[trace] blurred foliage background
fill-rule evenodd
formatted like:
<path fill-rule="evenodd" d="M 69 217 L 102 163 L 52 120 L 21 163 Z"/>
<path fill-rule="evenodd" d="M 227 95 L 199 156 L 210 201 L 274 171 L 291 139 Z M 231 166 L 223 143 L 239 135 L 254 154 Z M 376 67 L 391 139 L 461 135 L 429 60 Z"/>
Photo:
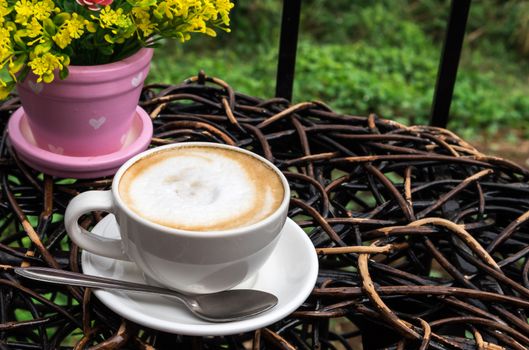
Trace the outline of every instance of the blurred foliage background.
<path fill-rule="evenodd" d="M 450 5 L 450 0 L 304 0 L 296 72 L 294 101 L 322 100 L 338 111 L 351 114 L 366 115 L 371 112 L 409 124 L 428 123 L 441 47 Z M 466 138 L 480 142 L 489 138 L 513 144 L 529 137 L 529 1 L 473 0 L 462 57 L 451 109 L 450 128 Z M 176 83 L 204 69 L 206 74 L 223 78 L 238 91 L 266 98 L 274 94 L 278 40 L 282 0 L 235 0 L 236 6 L 232 13 L 232 33 L 222 33 L 216 38 L 195 38 L 186 44 L 168 43 L 156 51 L 150 81 Z"/>

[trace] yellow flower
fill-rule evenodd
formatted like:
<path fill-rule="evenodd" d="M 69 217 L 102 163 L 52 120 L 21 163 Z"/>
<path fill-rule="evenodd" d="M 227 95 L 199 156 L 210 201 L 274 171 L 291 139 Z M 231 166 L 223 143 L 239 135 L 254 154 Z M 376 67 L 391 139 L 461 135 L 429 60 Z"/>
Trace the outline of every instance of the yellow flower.
<path fill-rule="evenodd" d="M 216 0 L 216 7 L 220 16 L 222 20 L 225 25 L 229 25 L 230 21 L 229 16 L 230 11 L 234 6 L 234 4 L 229 0 Z"/>
<path fill-rule="evenodd" d="M 70 19 L 66 20 L 61 26 L 56 34 L 52 38 L 57 45 L 62 49 L 68 46 L 72 41 L 72 39 L 77 39 L 81 37 L 84 32 L 86 21 L 76 13 L 73 13 Z"/>
<path fill-rule="evenodd" d="M 147 37 L 153 33 L 157 26 L 157 24 L 151 22 L 150 15 L 146 10 L 139 8 L 133 8 L 132 11 L 133 16 L 134 16 L 137 28 L 143 32 L 143 37 Z"/>
<path fill-rule="evenodd" d="M 13 87 L 20 72 L 26 67 L 38 76 L 38 81 L 50 82 L 54 80 L 54 75 L 58 70 L 65 76 L 70 60 L 70 55 L 84 62 L 105 63 L 135 49 L 139 49 L 142 45 L 155 43 L 158 39 L 167 38 L 179 39 L 183 42 L 190 39 L 193 32 L 199 32 L 207 35 L 216 36 L 215 29 L 229 30 L 229 14 L 234 5 L 231 0 L 126 0 L 122 1 L 102 0 L 82 0 L 81 3 L 104 3 L 99 12 L 90 12 L 90 16 L 85 18 L 75 12 L 76 6 L 74 0 L 61 1 L 55 0 L 0 0 L 0 70 L 10 76 L 11 80 L 0 80 L 0 97 L 5 96 Z M 99 40 L 94 50 L 75 51 L 77 47 L 93 45 L 92 40 Z M 120 51 L 118 45 L 123 45 L 127 50 Z M 74 39 L 79 46 L 72 45 Z M 93 53 L 94 57 L 83 57 Z"/>
<path fill-rule="evenodd" d="M 132 13 L 135 19 L 139 20 L 140 21 L 149 20 L 150 18 L 150 14 L 144 9 L 136 7 L 132 9 Z"/>
<path fill-rule="evenodd" d="M 85 24 L 85 20 L 76 13 L 72 14 L 72 18 L 65 23 L 66 27 L 66 29 L 71 37 L 74 38 L 80 38 L 84 31 Z"/>
<path fill-rule="evenodd" d="M 38 20 L 42 20 L 50 17 L 51 13 L 58 10 L 59 9 L 55 7 L 54 1 L 50 0 L 46 0 L 42 1 L 37 1 L 33 6 L 33 14 Z"/>
<path fill-rule="evenodd" d="M 56 56 L 49 52 L 45 52 L 42 56 L 34 57 L 28 64 L 32 71 L 35 75 L 39 76 L 37 82 L 43 81 L 50 84 L 54 79 L 54 72 L 56 69 L 63 70 L 63 65 L 64 57 Z"/>
<path fill-rule="evenodd" d="M 67 30 L 60 29 L 52 38 L 53 40 L 62 50 L 66 47 L 71 43 L 72 39 L 69 34 Z"/>
<path fill-rule="evenodd" d="M 30 17 L 34 16 L 36 19 L 41 21 L 51 16 L 52 12 L 58 12 L 59 10 L 55 5 L 54 1 L 50 0 L 37 1 L 33 0 L 18 0 L 15 4 L 16 17 L 15 21 L 26 26 L 30 18 Z"/>
<path fill-rule="evenodd" d="M 204 0 L 203 8 L 199 11 L 196 11 L 201 13 L 204 18 L 213 19 L 217 19 L 218 11 L 216 8 L 215 4 L 208 0 Z"/>
<path fill-rule="evenodd" d="M 36 19 L 38 18 L 33 17 L 26 27 L 27 31 L 27 35 L 32 38 L 34 38 L 42 34 L 42 26 L 38 20 Z"/>
<path fill-rule="evenodd" d="M 163 19 L 165 15 L 168 19 L 172 19 L 172 15 L 166 2 L 160 2 L 153 11 L 153 13 L 157 19 Z"/>
<path fill-rule="evenodd" d="M 34 5 L 32 1 L 24 0 L 20 0 L 16 2 L 15 7 L 16 17 L 15 21 L 24 25 L 28 25 L 27 24 L 29 17 L 33 15 L 33 7 Z"/>
<path fill-rule="evenodd" d="M 6 61 L 12 57 L 14 53 L 12 44 L 10 36 L 10 31 L 6 28 L 0 27 L 0 68 L 4 65 Z"/>
<path fill-rule="evenodd" d="M 4 82 L 0 79 L 0 100 L 2 100 L 8 97 L 10 92 L 12 88 L 10 87 Z"/>
<path fill-rule="evenodd" d="M 229 26 L 229 13 L 234 5 L 230 0 L 166 0 L 158 3 L 153 11 L 154 16 L 161 22 L 166 18 L 171 21 L 176 20 L 180 21 L 177 25 L 181 25 L 184 27 L 177 27 L 177 32 L 185 38 L 187 38 L 186 32 L 200 32 L 208 35 L 215 36 L 216 34 L 214 30 L 207 25 L 219 26 L 222 24 Z M 221 29 L 229 31 L 226 27 Z"/>
<path fill-rule="evenodd" d="M 155 12 L 159 16 L 165 16 L 170 19 L 177 17 L 187 18 L 190 9 L 200 10 L 202 7 L 202 0 L 167 0 L 159 3 Z"/>
<path fill-rule="evenodd" d="M 205 33 L 206 31 L 206 23 L 204 19 L 202 17 L 199 16 L 189 19 L 189 24 L 191 32 L 192 31 Z"/>
<path fill-rule="evenodd" d="M 99 17 L 92 15 L 92 18 L 99 20 L 101 28 L 112 28 L 110 27 L 127 28 L 132 25 L 132 21 L 123 13 L 123 9 L 119 8 L 116 10 L 111 9 L 110 6 L 106 6 L 99 14 Z"/>
<path fill-rule="evenodd" d="M 9 9 L 9 3 L 8 5 L 7 0 L 0 0 L 0 25 L 1 25 L 5 22 L 5 18 L 11 11 L 10 7 Z"/>
<path fill-rule="evenodd" d="M 119 8 L 116 10 L 111 9 L 109 5 L 99 12 L 99 16 L 93 15 L 91 17 L 99 22 L 100 28 L 109 30 L 103 31 L 105 41 L 111 44 L 122 44 L 135 33 L 136 27 L 131 17 L 129 17 L 130 13 L 124 13 L 123 8 Z"/>

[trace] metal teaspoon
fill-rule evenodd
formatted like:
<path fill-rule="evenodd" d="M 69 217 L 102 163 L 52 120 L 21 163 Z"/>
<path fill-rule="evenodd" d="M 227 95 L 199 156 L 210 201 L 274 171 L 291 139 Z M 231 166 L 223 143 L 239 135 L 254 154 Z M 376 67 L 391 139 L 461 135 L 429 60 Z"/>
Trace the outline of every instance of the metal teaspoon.
<path fill-rule="evenodd" d="M 101 289 L 116 289 L 137 292 L 142 292 L 173 297 L 185 305 L 193 314 L 202 319 L 212 322 L 227 322 L 236 321 L 251 317 L 270 309 L 277 304 L 278 300 L 276 296 L 266 292 L 248 289 L 230 290 L 207 294 L 189 295 L 165 288 L 117 280 L 50 268 L 36 267 L 15 268 L 15 272 L 21 276 L 31 279 L 52 283 L 63 284 Z"/>

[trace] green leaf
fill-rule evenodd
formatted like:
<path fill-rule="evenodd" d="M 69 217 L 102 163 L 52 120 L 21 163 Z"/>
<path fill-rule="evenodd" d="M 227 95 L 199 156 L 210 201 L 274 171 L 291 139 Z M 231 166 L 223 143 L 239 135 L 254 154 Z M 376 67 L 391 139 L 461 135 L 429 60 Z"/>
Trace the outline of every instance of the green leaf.
<path fill-rule="evenodd" d="M 134 7 L 147 7 L 152 6 L 156 4 L 156 0 L 127 0 L 127 3 Z"/>
<path fill-rule="evenodd" d="M 13 36 L 13 39 L 16 45 L 21 48 L 25 49 L 27 48 L 26 44 L 22 38 L 24 35 L 25 34 L 21 31 L 17 31 Z"/>
<path fill-rule="evenodd" d="M 39 56 L 50 51 L 53 45 L 52 41 L 50 40 L 48 40 L 43 43 L 36 45 L 33 51 L 35 55 Z"/>
<path fill-rule="evenodd" d="M 101 54 L 106 55 L 104 56 L 109 56 L 113 54 L 114 52 L 113 47 L 108 45 L 104 46 L 101 46 L 97 47 L 97 48 Z"/>
<path fill-rule="evenodd" d="M 63 23 L 71 18 L 71 16 L 69 13 L 63 12 L 54 17 L 53 20 L 53 21 L 57 26 L 61 26 Z"/>
<path fill-rule="evenodd" d="M 13 76 L 21 70 L 24 66 L 26 62 L 28 57 L 27 54 L 21 54 L 13 61 L 9 63 L 9 73 Z"/>
<path fill-rule="evenodd" d="M 51 36 L 55 35 L 57 28 L 53 21 L 51 19 L 47 18 L 43 20 L 43 26 L 46 33 Z"/>
<path fill-rule="evenodd" d="M 61 71 L 60 69 L 59 75 L 60 79 L 64 79 L 69 75 L 69 71 L 67 67 L 64 67 Z"/>
<path fill-rule="evenodd" d="M 105 41 L 107 41 L 109 43 L 113 44 L 115 41 L 113 37 L 109 34 L 105 34 L 104 37 Z"/>

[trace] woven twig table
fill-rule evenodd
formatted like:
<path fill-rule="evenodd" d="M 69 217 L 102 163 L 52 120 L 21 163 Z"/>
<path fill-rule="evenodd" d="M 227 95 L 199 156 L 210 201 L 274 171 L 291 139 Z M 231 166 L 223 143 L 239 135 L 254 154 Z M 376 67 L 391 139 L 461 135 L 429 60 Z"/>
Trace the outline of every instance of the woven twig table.
<path fill-rule="evenodd" d="M 23 164 L 9 146 L 5 134 L 1 141 L 0 256 L 0 349 L 119 349 L 499 349 L 529 349 L 529 343 L 529 181 L 529 171 L 507 160 L 483 154 L 448 130 L 424 126 L 406 126 L 374 116 L 338 115 L 322 102 L 291 103 L 281 98 L 265 100 L 237 93 L 223 81 L 200 74 L 178 86 L 156 84 L 145 87 L 141 104 L 151 115 L 155 130 L 151 146 L 190 141 L 211 141 L 240 146 L 261 154 L 279 167 L 289 180 L 293 194 L 289 214 L 308 234 L 319 256 L 320 269 L 317 283 L 311 295 L 299 309 L 281 321 L 266 328 L 233 336 L 204 338 L 173 335 L 142 327 L 120 318 L 91 295 L 91 290 L 29 281 L 14 275 L 13 267 L 34 265 L 81 271 L 79 250 L 67 237 L 62 220 L 65 207 L 73 196 L 89 189 L 107 189 L 112 179 L 76 180 L 46 177 Z M 14 96 L 0 106 L 1 121 L 4 128 L 10 115 L 20 104 Z M 84 227 L 91 227 L 103 217 L 96 213 L 83 219 Z"/>

